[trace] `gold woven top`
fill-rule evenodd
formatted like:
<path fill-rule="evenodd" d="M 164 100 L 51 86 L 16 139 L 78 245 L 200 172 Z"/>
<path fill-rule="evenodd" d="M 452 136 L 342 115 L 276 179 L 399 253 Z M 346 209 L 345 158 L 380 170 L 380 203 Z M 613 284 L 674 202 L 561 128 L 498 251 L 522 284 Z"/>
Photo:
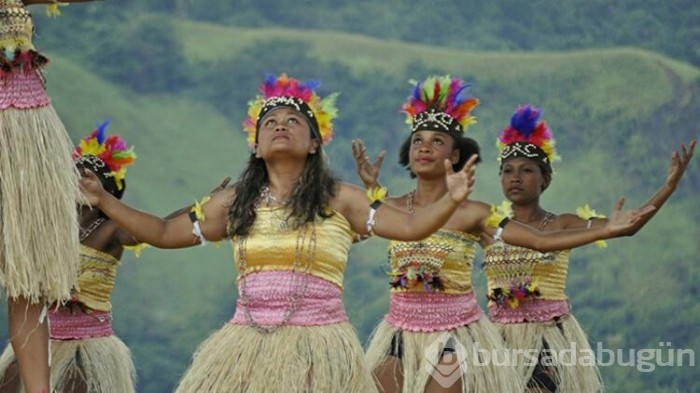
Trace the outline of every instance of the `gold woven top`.
<path fill-rule="evenodd" d="M 112 306 L 110 300 L 115 282 L 117 266 L 121 263 L 116 258 L 111 255 L 89 247 L 81 245 L 80 250 L 80 267 L 78 280 L 79 290 L 75 294 L 78 301 L 82 303 L 91 309 L 106 312 L 111 311 Z"/>
<path fill-rule="evenodd" d="M 13 52 L 18 49 L 24 51 L 34 49 L 32 42 L 32 38 L 34 31 L 34 27 L 31 15 L 20 0 L 0 0 L 0 50 Z"/>
<path fill-rule="evenodd" d="M 389 245 L 389 255 L 393 276 L 406 273 L 411 266 L 421 265 L 425 271 L 438 276 L 443 288 L 440 292 L 450 294 L 463 294 L 472 291 L 472 270 L 475 257 L 475 247 L 478 239 L 470 234 L 454 230 L 440 229 L 424 240 L 415 242 L 392 241 Z M 426 290 L 424 285 L 408 285 L 400 287 L 394 287 L 391 291 L 416 291 L 421 292 Z"/>
<path fill-rule="evenodd" d="M 539 290 L 541 299 L 552 300 L 566 300 L 565 288 L 569 262 L 570 250 L 543 253 L 530 249 L 511 245 L 501 242 L 497 242 L 485 248 L 484 263 L 484 270 L 487 280 L 489 292 L 497 288 L 509 288 L 531 283 Z"/>
<path fill-rule="evenodd" d="M 349 222 L 342 214 L 335 212 L 330 218 L 322 220 L 313 225 L 297 230 L 293 229 L 285 220 L 286 210 L 282 208 L 259 207 L 250 233 L 244 241 L 244 255 L 241 259 L 241 239 L 236 237 L 231 240 L 235 258 L 239 271 L 239 279 L 244 274 L 260 271 L 293 271 L 309 274 L 330 282 L 341 288 L 353 235 Z"/>

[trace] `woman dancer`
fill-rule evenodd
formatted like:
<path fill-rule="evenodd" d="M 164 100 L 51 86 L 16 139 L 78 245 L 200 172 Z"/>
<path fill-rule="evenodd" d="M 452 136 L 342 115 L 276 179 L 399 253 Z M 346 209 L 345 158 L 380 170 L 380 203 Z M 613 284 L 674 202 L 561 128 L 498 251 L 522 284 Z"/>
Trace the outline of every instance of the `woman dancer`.
<path fill-rule="evenodd" d="M 124 247 L 137 245 L 137 241 L 98 210 L 85 205 L 79 205 L 80 236 L 80 268 L 77 285 L 68 303 L 52 306 L 49 313 L 52 363 L 52 388 L 60 391 L 80 393 L 134 392 L 135 372 L 129 349 L 112 331 L 111 294 Z M 120 200 L 125 191 L 126 167 L 134 162 L 135 154 L 118 135 L 106 136 L 108 122 L 104 122 L 89 135 L 82 139 L 73 154 L 76 166 L 86 168 L 95 173 L 106 191 Z M 13 374 L 15 356 L 12 348 L 8 347 L 0 359 L 0 375 L 5 375 L 0 390 L 4 393 L 15 393 L 19 391 L 18 381 Z"/>
<path fill-rule="evenodd" d="M 516 392 L 524 390 L 520 379 L 508 362 L 501 337 L 481 311 L 472 288 L 471 275 L 476 247 L 487 234 L 495 235 L 498 229 L 487 226 L 493 207 L 482 202 L 470 200 L 462 203 L 445 225 L 431 236 L 419 242 L 392 241 L 389 246 L 391 270 L 391 296 L 389 313 L 376 329 L 367 351 L 368 364 L 377 377 L 379 388 L 385 392 Z M 468 158 L 479 153 L 478 143 L 463 134 L 475 120 L 470 114 L 479 101 L 469 95 L 470 85 L 458 78 L 447 76 L 431 76 L 417 83 L 403 108 L 412 131 L 400 148 L 400 164 L 408 169 L 416 182 L 415 189 L 408 194 L 387 199 L 386 203 L 414 214 L 445 194 L 444 166 L 435 164 L 449 158 L 457 171 Z M 615 230 L 580 231 L 547 236 L 522 225 L 508 225 L 499 235 L 518 244 L 544 249 L 576 246 L 614 235 Z M 372 165 L 368 165 L 364 147 L 360 141 L 354 141 L 353 148 L 359 173 L 365 185 L 371 189 L 376 187 L 381 158 Z"/>
<path fill-rule="evenodd" d="M 10 341 L 17 355 L 20 371 L 28 393 L 49 392 L 49 333 L 45 317 L 45 305 L 54 301 L 67 299 L 77 277 L 78 231 L 75 205 L 77 193 L 78 174 L 71 160 L 71 142 L 46 93 L 41 71 L 49 60 L 35 50 L 32 41 L 34 29 L 31 16 L 24 5 L 44 3 L 52 5 L 55 1 L 23 0 L 0 0 L 0 284 L 8 299 Z"/>
<path fill-rule="evenodd" d="M 128 207 L 104 191 L 93 174 L 87 172 L 80 183 L 90 202 L 139 239 L 160 248 L 178 248 L 190 246 L 193 238 L 216 241 L 231 237 L 238 271 L 239 297 L 234 318 L 201 345 L 178 388 L 177 392 L 268 391 L 308 392 L 313 391 L 338 391 L 367 392 L 376 389 L 363 360 L 361 344 L 349 322 L 341 301 L 343 275 L 354 233 L 373 232 L 380 236 L 405 240 L 415 240 L 427 236 L 442 225 L 470 192 L 473 179 L 472 159 L 460 172 L 446 171 L 446 181 L 449 192 L 439 201 L 415 216 L 367 199 L 365 190 L 337 181 L 329 171 L 322 148 L 332 137 L 332 121 L 336 114 L 333 95 L 323 98 L 317 94 L 318 82 L 303 83 L 286 75 L 266 77 L 259 96 L 250 102 L 245 128 L 253 151 L 237 184 L 213 196 L 189 216 L 164 220 Z"/>
<path fill-rule="evenodd" d="M 507 238 L 502 241 L 489 239 L 485 252 L 484 271 L 488 281 L 489 316 L 505 339 L 507 348 L 517 355 L 518 372 L 530 392 L 551 392 L 566 393 L 603 391 L 602 382 L 594 359 L 585 355 L 592 352 L 586 336 L 578 322 L 572 315 L 565 289 L 570 251 L 567 246 L 552 252 L 541 253 L 530 248 L 517 247 Z M 505 128 L 498 138 L 501 166 L 501 183 L 504 195 L 511 205 L 504 214 L 507 218 L 544 232 L 590 228 L 594 230 L 609 223 L 607 219 L 598 217 L 588 209 L 579 209 L 579 214 L 555 214 L 540 206 L 540 197 L 552 181 L 552 163 L 557 157 L 551 132 L 544 121 L 540 121 L 541 110 L 528 106 L 518 107 L 511 119 L 510 126 Z M 694 153 L 696 142 L 692 141 L 688 147 L 681 145 L 681 153 L 673 151 L 670 169 L 664 184 L 642 208 L 654 206 L 655 210 L 643 217 L 621 234 L 630 236 L 642 228 L 674 192 Z M 552 360 L 554 355 L 572 347 L 577 349 L 574 358 Z"/>

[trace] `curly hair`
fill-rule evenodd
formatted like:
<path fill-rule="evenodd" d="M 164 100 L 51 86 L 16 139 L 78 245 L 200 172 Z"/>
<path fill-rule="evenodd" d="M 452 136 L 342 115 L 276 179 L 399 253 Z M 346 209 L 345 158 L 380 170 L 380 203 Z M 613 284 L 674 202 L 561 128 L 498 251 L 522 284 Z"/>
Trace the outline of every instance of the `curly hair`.
<path fill-rule="evenodd" d="M 320 144 L 316 152 L 307 157 L 304 169 L 293 191 L 288 206 L 289 214 L 287 218 L 295 229 L 309 223 L 314 222 L 319 218 L 329 218 L 333 214 L 330 209 L 330 201 L 335 197 L 339 179 L 331 172 Z M 247 165 L 234 187 L 236 195 L 229 209 L 229 226 L 227 230 L 228 236 L 247 236 L 256 218 L 255 205 L 259 198 L 262 190 L 268 183 L 268 175 L 264 160 L 251 154 Z"/>
<path fill-rule="evenodd" d="M 480 148 L 477 142 L 472 138 L 460 136 L 458 137 L 449 133 L 445 133 L 451 136 L 454 143 L 454 148 L 459 150 L 459 157 L 457 162 L 453 166 L 453 170 L 456 172 L 462 169 L 470 157 L 475 154 L 479 155 L 476 162 L 477 163 L 481 162 Z M 402 144 L 399 151 L 399 164 L 408 170 L 411 178 L 416 178 L 416 174 L 411 171 L 410 164 L 410 158 L 411 136 L 408 136 Z"/>

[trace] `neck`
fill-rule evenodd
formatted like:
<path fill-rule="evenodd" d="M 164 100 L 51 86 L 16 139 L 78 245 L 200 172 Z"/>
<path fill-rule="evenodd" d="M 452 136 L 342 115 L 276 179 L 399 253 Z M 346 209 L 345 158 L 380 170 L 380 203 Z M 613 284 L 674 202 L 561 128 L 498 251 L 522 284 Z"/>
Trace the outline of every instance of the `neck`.
<path fill-rule="evenodd" d="M 527 204 L 512 204 L 513 215 L 513 219 L 522 223 L 538 222 L 547 212 L 539 205 L 539 201 L 535 201 Z"/>
<path fill-rule="evenodd" d="M 271 194 L 277 198 L 288 199 L 291 195 L 299 180 L 304 169 L 305 162 L 301 165 L 295 165 L 292 163 L 283 163 L 276 162 L 272 163 L 266 163 L 266 166 L 268 174 L 268 185 Z"/>
<path fill-rule="evenodd" d="M 423 206 L 434 203 L 441 199 L 448 191 L 444 177 L 437 179 L 424 179 L 418 178 L 417 181 L 414 197 L 414 206 Z"/>

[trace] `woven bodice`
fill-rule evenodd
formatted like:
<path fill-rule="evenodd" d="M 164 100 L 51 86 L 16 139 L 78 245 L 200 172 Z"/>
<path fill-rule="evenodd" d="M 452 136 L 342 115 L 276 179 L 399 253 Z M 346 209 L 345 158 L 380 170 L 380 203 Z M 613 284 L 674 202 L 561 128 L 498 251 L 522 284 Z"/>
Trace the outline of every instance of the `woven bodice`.
<path fill-rule="evenodd" d="M 239 272 L 239 278 L 246 274 L 261 271 L 291 271 L 311 275 L 328 281 L 342 288 L 344 275 L 353 234 L 349 223 L 344 216 L 336 212 L 329 218 L 317 221 L 314 225 L 308 225 L 300 229 L 294 229 L 284 220 L 287 212 L 284 208 L 273 208 L 259 207 L 257 211 L 257 216 L 248 236 L 244 239 L 235 237 L 231 240 Z"/>
<path fill-rule="evenodd" d="M 8 51 L 13 52 L 17 49 L 24 51 L 33 49 L 32 39 L 34 27 L 31 16 L 23 4 L 21 0 L 0 0 L 0 48 L 3 52 Z"/>
<path fill-rule="evenodd" d="M 484 269 L 490 294 L 495 289 L 515 288 L 530 285 L 539 291 L 539 298 L 545 300 L 566 300 L 565 287 L 568 269 L 570 250 L 543 253 L 530 249 L 511 245 L 501 242 L 497 242 L 485 248 Z"/>
<path fill-rule="evenodd" d="M 389 243 L 389 255 L 392 272 L 392 291 L 438 291 L 449 294 L 462 294 L 472 291 L 472 269 L 475 256 L 475 247 L 478 239 L 470 234 L 454 230 L 441 229 L 422 241 L 413 242 L 393 241 Z"/>
<path fill-rule="evenodd" d="M 79 290 L 74 294 L 77 300 L 92 309 L 106 312 L 111 310 L 112 306 L 110 300 L 115 282 L 117 266 L 121 263 L 111 255 L 83 245 L 81 245 L 80 252 L 80 267 L 78 280 Z"/>

